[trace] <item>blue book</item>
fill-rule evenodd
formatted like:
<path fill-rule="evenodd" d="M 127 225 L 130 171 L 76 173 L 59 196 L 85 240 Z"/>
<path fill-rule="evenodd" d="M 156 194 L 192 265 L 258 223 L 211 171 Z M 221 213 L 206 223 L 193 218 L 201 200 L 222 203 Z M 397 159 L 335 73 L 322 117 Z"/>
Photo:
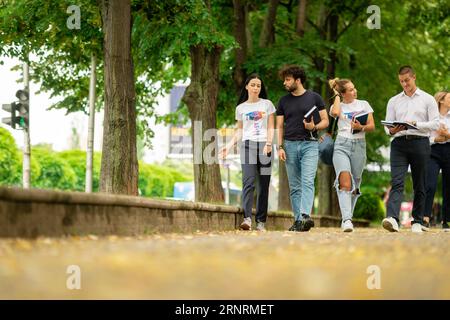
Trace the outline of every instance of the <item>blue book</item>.
<path fill-rule="evenodd" d="M 357 120 L 362 126 L 367 125 L 368 118 L 369 112 L 361 112 L 363 113 L 359 113 L 355 114 L 352 118 L 352 122 L 353 121 Z M 352 134 L 355 134 L 361 132 L 361 130 L 353 130 L 352 128 Z"/>

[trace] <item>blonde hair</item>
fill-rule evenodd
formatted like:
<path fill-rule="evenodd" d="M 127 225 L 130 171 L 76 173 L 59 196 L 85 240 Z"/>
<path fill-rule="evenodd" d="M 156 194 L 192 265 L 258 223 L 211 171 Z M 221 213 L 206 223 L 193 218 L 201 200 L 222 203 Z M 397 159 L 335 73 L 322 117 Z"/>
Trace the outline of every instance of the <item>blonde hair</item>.
<path fill-rule="evenodd" d="M 334 78 L 335 79 L 330 79 L 328 82 L 331 89 L 335 89 L 341 94 L 345 93 L 346 90 L 345 85 L 351 82 L 352 81 L 348 79 L 344 79 Z"/>
<path fill-rule="evenodd" d="M 445 91 L 439 91 L 441 92 L 437 92 L 434 96 L 435 99 L 437 103 L 439 108 L 440 108 L 440 104 L 442 103 L 445 98 L 448 93 L 449 95 L 449 92 Z"/>

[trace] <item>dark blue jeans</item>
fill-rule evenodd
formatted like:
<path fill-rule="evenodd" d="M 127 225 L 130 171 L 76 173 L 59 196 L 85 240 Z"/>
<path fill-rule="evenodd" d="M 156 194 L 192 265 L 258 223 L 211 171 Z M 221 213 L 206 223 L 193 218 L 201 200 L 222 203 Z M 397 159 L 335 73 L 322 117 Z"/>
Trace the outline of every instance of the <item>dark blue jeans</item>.
<path fill-rule="evenodd" d="M 414 195 L 412 214 L 414 221 L 411 223 L 423 223 L 423 217 L 425 212 L 426 180 L 427 165 L 430 155 L 430 148 L 429 139 L 426 137 L 415 139 L 408 139 L 404 136 L 393 139 L 391 143 L 390 159 L 391 167 L 391 186 L 392 186 L 387 204 L 387 217 L 394 217 L 398 222 L 401 203 L 403 198 L 404 184 L 404 180 L 409 166 L 411 167 Z"/>
<path fill-rule="evenodd" d="M 431 155 L 428 164 L 427 180 L 426 195 L 425 216 L 431 217 L 432 207 L 437 186 L 438 176 L 441 169 L 442 171 L 442 193 L 443 197 L 442 214 L 443 222 L 450 222 L 450 143 L 443 144 L 433 144 L 431 147 Z"/>

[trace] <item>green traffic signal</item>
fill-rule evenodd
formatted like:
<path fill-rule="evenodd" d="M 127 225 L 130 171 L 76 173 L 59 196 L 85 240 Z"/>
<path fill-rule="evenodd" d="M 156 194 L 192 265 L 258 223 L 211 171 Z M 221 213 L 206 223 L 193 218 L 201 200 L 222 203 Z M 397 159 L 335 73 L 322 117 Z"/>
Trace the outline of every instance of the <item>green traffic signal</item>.
<path fill-rule="evenodd" d="M 19 100 L 19 102 L 17 105 L 19 120 L 18 124 L 24 129 L 27 129 L 29 126 L 29 94 L 28 90 L 19 90 L 16 92 L 16 96 Z"/>
<path fill-rule="evenodd" d="M 10 126 L 14 129 L 16 129 L 16 125 L 26 130 L 29 126 L 29 95 L 28 90 L 19 90 L 16 92 L 16 96 L 19 100 L 19 102 L 13 102 L 9 104 L 3 104 L 2 109 L 10 113 L 10 117 L 2 118 L 2 122 Z"/>

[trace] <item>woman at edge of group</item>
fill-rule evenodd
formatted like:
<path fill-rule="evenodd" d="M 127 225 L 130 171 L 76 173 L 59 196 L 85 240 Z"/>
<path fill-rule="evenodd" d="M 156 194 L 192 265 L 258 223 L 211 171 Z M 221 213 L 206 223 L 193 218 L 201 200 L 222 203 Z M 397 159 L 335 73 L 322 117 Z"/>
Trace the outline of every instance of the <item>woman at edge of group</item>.
<path fill-rule="evenodd" d="M 240 151 L 243 190 L 242 193 L 242 204 L 244 212 L 244 219 L 240 226 L 241 230 L 251 230 L 253 198 L 255 187 L 255 181 L 258 180 L 256 214 L 256 229 L 259 231 L 265 231 L 265 225 L 267 217 L 268 203 L 268 197 L 271 174 L 272 154 L 272 144 L 274 133 L 274 114 L 276 110 L 272 102 L 268 100 L 266 90 L 263 82 L 260 76 L 256 74 L 251 74 L 246 80 L 238 101 L 235 114 L 235 118 L 237 121 L 237 129 L 233 137 L 227 145 L 220 150 L 220 158 L 225 158 L 231 149 L 237 142 L 242 140 Z"/>
<path fill-rule="evenodd" d="M 333 159 L 333 164 L 336 174 L 336 179 L 334 184 L 337 194 L 342 217 L 341 229 L 345 232 L 353 232 L 353 226 L 352 220 L 355 207 L 358 197 L 361 195 L 360 190 L 362 175 L 366 162 L 366 148 L 365 133 L 375 129 L 375 125 L 373 115 L 373 110 L 367 101 L 357 99 L 357 91 L 351 80 L 337 78 L 329 80 L 329 84 L 335 95 L 333 104 L 330 109 L 330 115 L 335 118 L 338 117 L 338 131 L 334 146 Z M 354 119 L 355 115 L 360 114 L 365 112 L 368 113 L 367 121 L 365 125 Z M 352 132 L 357 130 L 357 134 Z"/>
<path fill-rule="evenodd" d="M 435 98 L 439 108 L 439 118 L 440 126 L 438 130 L 432 132 L 430 137 L 431 149 L 430 159 L 428 163 L 426 198 L 425 206 L 426 212 L 424 218 L 424 223 L 429 226 L 434 198 L 437 186 L 439 171 L 442 170 L 442 193 L 443 197 L 442 214 L 442 228 L 445 232 L 450 230 L 448 225 L 450 218 L 450 131 L 449 133 L 450 125 L 450 92 L 442 91 L 435 94 Z"/>

